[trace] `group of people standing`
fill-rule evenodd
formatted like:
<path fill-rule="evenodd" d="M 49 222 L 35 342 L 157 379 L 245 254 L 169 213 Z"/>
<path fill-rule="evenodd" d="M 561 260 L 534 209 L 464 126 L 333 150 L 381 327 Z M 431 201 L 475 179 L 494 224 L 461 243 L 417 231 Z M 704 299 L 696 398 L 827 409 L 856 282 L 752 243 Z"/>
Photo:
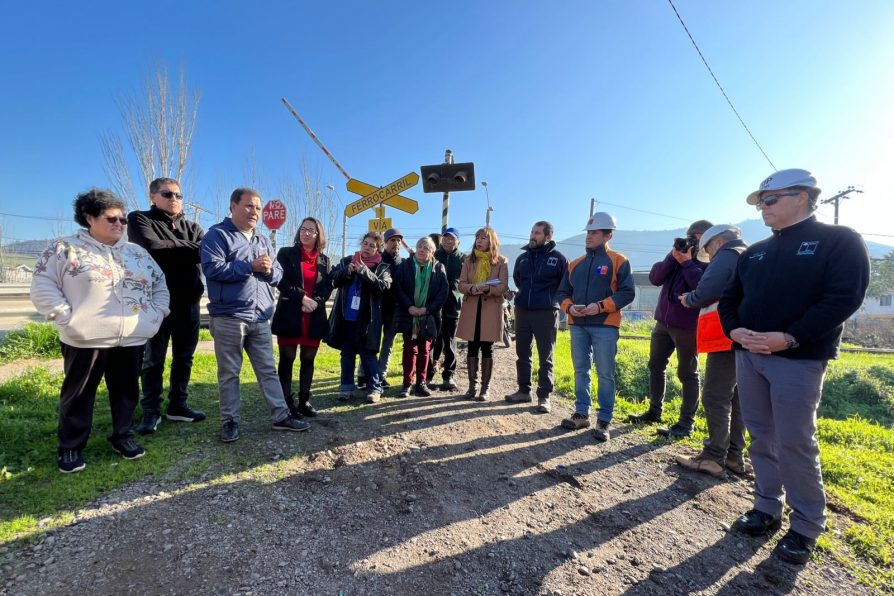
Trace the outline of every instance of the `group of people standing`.
<path fill-rule="evenodd" d="M 441 390 L 456 391 L 457 337 L 467 341 L 468 400 L 488 400 L 494 367 L 493 344 L 503 336 L 503 301 L 508 289 L 508 264 L 492 227 L 478 229 L 469 255 L 459 250 L 460 234 L 454 227 L 420 239 L 411 251 L 398 229 L 364 234 L 358 251 L 333 265 L 325 252 L 327 235 L 318 219 L 305 217 L 292 244 L 275 253 L 269 240 L 256 230 L 262 207 L 258 191 L 239 187 L 230 195 L 230 216 L 206 232 L 183 216 L 181 188 L 176 180 L 160 177 L 149 186 L 151 209 L 126 214 L 123 202 L 107 190 L 91 189 L 74 200 L 75 221 L 84 229 L 54 242 L 37 261 L 31 292 L 35 307 L 60 330 L 65 375 L 60 395 L 57 466 L 65 474 L 82 470 L 98 384 L 105 377 L 113 416 L 112 448 L 129 460 L 146 453 L 134 440 L 132 421 L 142 385 L 142 416 L 137 433 L 155 433 L 161 420 L 164 361 L 170 344 L 172 359 L 166 419 L 199 423 L 206 415 L 188 406 L 190 373 L 199 335 L 199 301 L 206 281 L 218 379 L 222 442 L 239 439 L 242 354 L 248 354 L 275 430 L 304 432 L 317 412 L 311 402 L 315 358 L 322 341 L 341 351 L 339 401 L 361 398 L 374 404 L 382 398 L 394 337 L 402 334 L 402 387 L 397 397 L 430 396 L 438 368 L 442 377 Z M 794 169 L 775 172 L 748 196 L 774 234 L 748 248 L 736 227 L 697 220 L 670 253 L 650 270 L 649 282 L 661 287 L 651 340 L 649 409 L 628 417 L 630 423 L 657 423 L 662 420 L 666 367 L 674 350 L 684 398 L 677 423 L 658 429 L 658 434 L 677 439 L 691 434 L 699 401 L 698 353 L 708 354 L 701 396 L 709 433 L 700 455 L 676 458 L 682 467 L 717 476 L 755 472 L 755 504 L 734 526 L 755 536 L 780 528 L 784 502 L 791 506 L 791 528 L 776 548 L 784 561 L 805 563 L 825 525 L 825 504 L 816 437 L 816 415 L 826 363 L 837 356 L 843 322 L 860 307 L 868 284 L 869 260 L 861 237 L 850 229 L 818 223 L 813 213 L 820 190 L 810 172 Z M 617 228 L 614 216 L 598 211 L 586 223 L 585 254 L 570 261 L 557 249 L 550 222 L 537 221 L 514 267 L 516 327 L 516 392 L 504 397 L 510 403 L 532 402 L 532 349 L 535 341 L 539 358 L 535 412 L 550 412 L 554 379 L 553 360 L 560 310 L 568 317 L 574 373 L 575 412 L 560 423 L 567 430 L 591 427 L 591 372 L 595 363 L 597 379 L 596 440 L 609 441 L 615 402 L 614 372 L 622 309 L 634 301 L 635 285 L 629 260 L 608 246 Z M 744 459 L 746 428 L 751 436 L 751 465 Z M 299 362 L 298 391 L 293 391 L 293 369 Z M 279 362 L 274 359 L 272 335 L 277 335 Z M 334 290 L 334 302 L 327 317 L 326 304 Z"/>

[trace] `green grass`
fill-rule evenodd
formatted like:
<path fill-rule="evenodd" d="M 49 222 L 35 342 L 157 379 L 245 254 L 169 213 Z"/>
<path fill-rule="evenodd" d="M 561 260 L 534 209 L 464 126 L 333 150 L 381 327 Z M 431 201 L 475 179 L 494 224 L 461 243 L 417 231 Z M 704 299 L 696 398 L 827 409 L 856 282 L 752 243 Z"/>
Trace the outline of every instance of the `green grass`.
<path fill-rule="evenodd" d="M 30 322 L 25 324 L 23 328 L 9 331 L 0 343 L 0 363 L 10 362 L 15 360 L 31 358 L 61 358 L 61 352 L 58 334 L 52 323 L 44 323 Z"/>
<path fill-rule="evenodd" d="M 844 511 L 842 527 L 831 527 L 819 544 L 846 565 L 867 585 L 881 587 L 894 585 L 894 427 L 894 356 L 869 354 L 843 353 L 841 359 L 831 362 L 827 372 L 819 414 L 818 431 L 824 480 L 831 507 Z M 643 401 L 648 399 L 648 342 L 637 340 L 620 340 L 616 365 L 617 400 L 614 417 L 620 421 L 629 413 L 643 411 Z M 569 397 L 574 395 L 573 368 L 570 355 L 570 338 L 568 333 L 560 333 L 555 353 L 556 391 Z M 673 357 L 669 363 L 664 422 L 669 425 L 675 421 L 681 404 L 681 386 L 674 373 L 677 361 Z M 700 407 L 694 433 L 682 443 L 697 450 L 708 435 L 703 413 Z M 596 387 L 594 378 L 592 388 L 594 399 Z M 652 428 L 636 432 L 652 433 Z M 703 371 L 704 357 L 699 361 Z"/>

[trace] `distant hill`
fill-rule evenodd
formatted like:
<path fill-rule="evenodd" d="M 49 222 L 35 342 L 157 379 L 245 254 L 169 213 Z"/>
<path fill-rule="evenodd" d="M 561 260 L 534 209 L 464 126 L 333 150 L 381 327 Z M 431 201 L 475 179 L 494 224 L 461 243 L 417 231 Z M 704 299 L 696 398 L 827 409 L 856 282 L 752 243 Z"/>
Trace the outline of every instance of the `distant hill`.
<path fill-rule="evenodd" d="M 614 249 L 624 254 L 630 260 L 634 271 L 648 271 L 654 263 L 662 259 L 670 251 L 674 238 L 685 236 L 686 227 L 676 229 L 641 231 L 617 230 L 610 244 Z M 750 244 L 769 237 L 769 229 L 759 220 L 747 220 L 734 225 L 742 229 L 743 238 Z M 580 256 L 584 251 L 585 234 L 582 233 L 557 242 L 558 248 L 569 258 Z M 871 258 L 881 258 L 893 251 L 894 246 L 873 242 L 866 242 Z M 521 251 L 524 244 L 503 244 L 500 252 L 510 260 L 510 268 Z"/>

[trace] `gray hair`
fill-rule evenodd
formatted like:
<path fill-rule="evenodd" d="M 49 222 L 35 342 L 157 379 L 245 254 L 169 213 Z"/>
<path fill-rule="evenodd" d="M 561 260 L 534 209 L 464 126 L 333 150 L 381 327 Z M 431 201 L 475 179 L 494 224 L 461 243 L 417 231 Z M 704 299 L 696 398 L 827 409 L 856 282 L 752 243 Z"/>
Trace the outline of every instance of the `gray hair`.
<path fill-rule="evenodd" d="M 160 189 L 162 185 L 176 185 L 180 187 L 179 181 L 175 179 L 167 177 L 160 177 L 152 180 L 149 186 L 149 190 L 150 194 L 157 193 Z"/>
<path fill-rule="evenodd" d="M 424 245 L 428 246 L 429 249 L 433 256 L 436 249 L 434 242 L 430 236 L 426 236 L 421 238 L 417 242 L 415 247 L 417 251 Z"/>

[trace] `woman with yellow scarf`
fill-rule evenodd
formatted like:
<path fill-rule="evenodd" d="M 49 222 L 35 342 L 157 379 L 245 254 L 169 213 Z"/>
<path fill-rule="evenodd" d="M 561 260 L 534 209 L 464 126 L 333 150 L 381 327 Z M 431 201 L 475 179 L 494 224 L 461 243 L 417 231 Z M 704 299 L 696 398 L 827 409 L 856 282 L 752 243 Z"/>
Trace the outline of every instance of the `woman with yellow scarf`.
<path fill-rule="evenodd" d="M 457 336 L 468 341 L 467 364 L 469 387 L 465 397 L 477 401 L 485 401 L 489 396 L 489 388 L 493 367 L 493 342 L 501 340 L 503 328 L 503 295 L 508 288 L 508 268 L 507 259 L 499 254 L 500 243 L 496 232 L 489 226 L 476 231 L 474 249 L 465 259 L 459 280 L 459 290 L 464 296 L 457 328 Z M 478 383 L 479 361 L 481 373 L 480 392 Z"/>

